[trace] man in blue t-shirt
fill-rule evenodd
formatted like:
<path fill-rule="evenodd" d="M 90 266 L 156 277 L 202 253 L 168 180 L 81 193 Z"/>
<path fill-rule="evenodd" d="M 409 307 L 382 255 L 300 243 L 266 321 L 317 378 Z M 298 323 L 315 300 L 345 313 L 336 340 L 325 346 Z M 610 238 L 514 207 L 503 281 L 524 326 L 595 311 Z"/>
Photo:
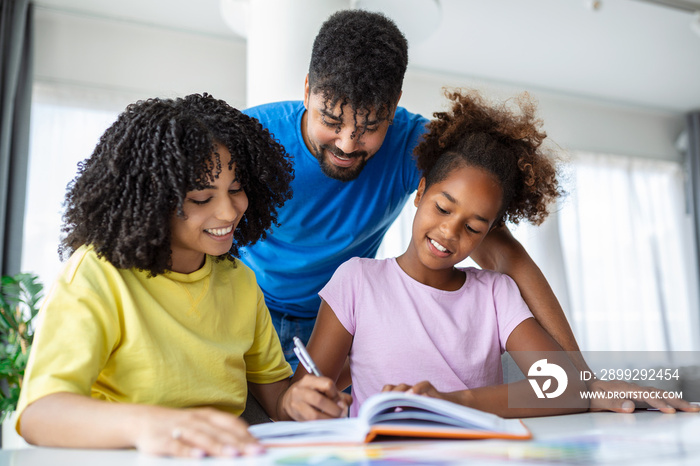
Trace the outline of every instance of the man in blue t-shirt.
<path fill-rule="evenodd" d="M 392 21 L 382 15 L 359 10 L 337 12 L 325 22 L 315 40 L 303 101 L 278 102 L 248 109 L 244 112 L 258 119 L 287 150 L 294 162 L 293 197 L 278 211 L 279 226 L 273 228 L 266 239 L 240 251 L 242 260 L 255 271 L 287 358 L 294 368 L 297 363 L 291 338 L 296 335 L 306 342 L 313 328 L 320 301 L 317 293 L 327 282 L 340 264 L 353 257 L 374 257 L 385 233 L 399 214 L 410 195 L 417 187 L 421 177 L 411 153 L 425 131 L 426 119 L 397 106 L 408 60 L 406 39 Z"/>

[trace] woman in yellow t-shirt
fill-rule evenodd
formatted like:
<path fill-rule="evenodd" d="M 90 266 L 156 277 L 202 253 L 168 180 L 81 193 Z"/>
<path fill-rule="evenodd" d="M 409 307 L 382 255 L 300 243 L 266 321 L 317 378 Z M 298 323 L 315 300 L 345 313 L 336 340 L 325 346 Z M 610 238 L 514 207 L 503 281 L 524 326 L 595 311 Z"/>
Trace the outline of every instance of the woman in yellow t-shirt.
<path fill-rule="evenodd" d="M 324 412 L 334 418 L 347 409 L 348 397 L 317 401 L 314 392 L 337 393 L 324 379 L 307 378 L 293 391 L 287 392 L 292 371 L 284 358 L 262 294 L 252 271 L 235 258 L 239 248 L 256 242 L 276 221 L 276 211 L 291 195 L 292 167 L 283 149 L 257 121 L 204 93 L 179 99 L 152 99 L 131 104 L 105 133 L 89 159 L 82 163 L 67 192 L 61 255 L 71 257 L 45 300 L 19 403 L 17 429 L 27 441 L 36 445 L 87 448 L 134 448 L 153 454 L 177 456 L 232 456 L 258 453 L 261 449 L 238 416 L 244 410 L 248 388 L 273 419 L 305 419 L 304 412 Z"/>

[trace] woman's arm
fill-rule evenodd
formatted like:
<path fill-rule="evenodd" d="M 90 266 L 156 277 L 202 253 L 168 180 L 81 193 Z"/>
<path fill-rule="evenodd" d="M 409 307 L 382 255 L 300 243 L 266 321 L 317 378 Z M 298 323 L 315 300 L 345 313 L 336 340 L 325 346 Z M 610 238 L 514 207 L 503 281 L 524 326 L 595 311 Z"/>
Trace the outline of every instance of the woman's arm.
<path fill-rule="evenodd" d="M 393 390 L 410 392 L 440 398 L 508 418 L 534 417 L 581 412 L 588 409 L 588 401 L 579 394 L 587 389 L 585 384 L 581 381 L 575 368 L 561 348 L 541 327 L 534 319 L 526 319 L 511 332 L 506 345 L 507 350 L 526 376 L 536 362 L 546 359 L 548 364 L 555 364 L 563 369 L 567 377 L 566 389 L 553 400 L 543 400 L 538 398 L 534 389 L 527 379 L 512 383 L 444 393 L 437 391 L 427 380 L 411 387 L 404 384 L 396 386 L 385 386 L 383 391 Z M 553 390 L 543 390 L 550 393 L 559 386 L 553 383 Z"/>
<path fill-rule="evenodd" d="M 217 456 L 230 457 L 261 452 L 262 448 L 254 437 L 248 432 L 246 423 L 233 415 L 210 408 L 176 409 L 145 405 L 112 403 L 72 393 L 63 392 L 48 395 L 33 402 L 22 413 L 20 421 L 21 434 L 27 442 L 36 445 L 54 447 L 85 448 L 135 448 L 147 454 L 188 457 Z"/>
<path fill-rule="evenodd" d="M 300 363 L 291 381 L 291 386 L 279 393 L 275 399 L 275 394 L 263 395 L 269 401 L 263 402 L 255 391 L 252 392 L 265 408 L 265 403 L 270 404 L 276 399 L 279 403 L 274 409 L 280 419 L 308 420 L 313 419 L 335 418 L 347 415 L 347 410 L 352 401 L 351 396 L 338 390 L 336 384 L 343 375 L 346 361 L 352 344 L 352 337 L 342 325 L 329 305 L 322 300 L 314 329 L 307 345 L 307 350 L 323 377 L 316 377 L 308 373 Z M 255 389 L 259 391 L 262 386 L 258 385 Z M 273 391 L 279 388 L 269 387 Z"/>

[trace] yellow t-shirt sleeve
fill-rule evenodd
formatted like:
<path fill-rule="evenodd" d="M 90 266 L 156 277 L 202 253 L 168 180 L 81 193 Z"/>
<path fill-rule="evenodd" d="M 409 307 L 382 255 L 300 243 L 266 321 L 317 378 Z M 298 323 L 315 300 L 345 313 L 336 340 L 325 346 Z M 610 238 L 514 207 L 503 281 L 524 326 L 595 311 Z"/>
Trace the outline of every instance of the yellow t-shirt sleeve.
<path fill-rule="evenodd" d="M 92 386 L 105 364 L 112 350 L 118 343 L 120 326 L 114 309 L 98 292 L 85 286 L 83 277 L 91 274 L 91 266 L 83 264 L 84 250 L 74 254 L 46 298 L 38 316 L 39 324 L 34 340 L 17 409 L 20 418 L 23 411 L 29 404 L 47 395 L 60 392 L 67 392 L 90 396 Z"/>
<path fill-rule="evenodd" d="M 257 285 L 257 298 L 256 323 L 254 343 L 245 356 L 247 376 L 247 381 L 258 384 L 266 384 L 280 381 L 293 375 L 291 367 L 284 357 L 278 336 L 273 325 L 261 290 Z"/>

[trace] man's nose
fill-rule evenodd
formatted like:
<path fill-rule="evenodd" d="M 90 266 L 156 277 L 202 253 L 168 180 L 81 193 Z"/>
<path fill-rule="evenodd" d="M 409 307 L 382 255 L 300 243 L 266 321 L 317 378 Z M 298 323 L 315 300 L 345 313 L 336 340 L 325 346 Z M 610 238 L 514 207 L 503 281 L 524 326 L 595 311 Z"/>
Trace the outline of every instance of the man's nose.
<path fill-rule="evenodd" d="M 350 154 L 356 151 L 358 147 L 359 142 L 359 138 L 357 134 L 352 134 L 355 132 L 347 128 L 347 130 L 341 131 L 336 139 L 335 143 L 336 147 L 346 154 Z"/>

